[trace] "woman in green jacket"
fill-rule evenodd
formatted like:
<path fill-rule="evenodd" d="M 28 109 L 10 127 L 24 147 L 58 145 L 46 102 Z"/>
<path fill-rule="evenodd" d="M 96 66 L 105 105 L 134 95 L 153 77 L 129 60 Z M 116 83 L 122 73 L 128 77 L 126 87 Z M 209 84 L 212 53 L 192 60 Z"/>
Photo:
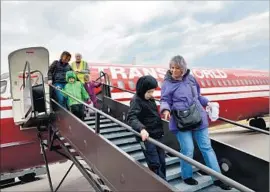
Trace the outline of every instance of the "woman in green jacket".
<path fill-rule="evenodd" d="M 73 96 L 82 102 L 87 101 L 90 99 L 88 94 L 85 89 L 83 85 L 80 81 L 77 81 L 77 79 L 76 74 L 72 71 L 68 71 L 66 74 L 66 79 L 67 83 L 64 88 L 63 91 Z M 84 116 L 84 108 L 83 104 L 80 103 L 74 99 L 65 94 L 64 95 L 67 99 L 67 103 L 70 110 L 73 114 L 82 120 L 83 120 Z"/>

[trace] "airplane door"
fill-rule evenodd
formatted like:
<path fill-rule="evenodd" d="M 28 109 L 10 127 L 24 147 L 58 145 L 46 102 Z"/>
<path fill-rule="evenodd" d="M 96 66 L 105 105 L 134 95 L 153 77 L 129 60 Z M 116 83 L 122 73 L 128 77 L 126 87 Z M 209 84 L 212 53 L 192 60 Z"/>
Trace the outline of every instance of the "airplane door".
<path fill-rule="evenodd" d="M 28 68 L 26 68 L 25 75 L 23 73 L 27 61 L 29 63 L 29 67 L 30 71 L 39 70 L 43 75 L 44 80 L 47 79 L 47 74 L 49 66 L 49 52 L 46 48 L 42 47 L 28 47 L 30 48 L 25 48 L 14 51 L 8 55 L 8 61 L 9 65 L 10 87 L 11 97 L 13 101 L 13 111 L 14 121 L 16 124 L 20 124 L 26 121 L 28 115 L 27 114 L 29 110 L 33 105 L 31 98 L 31 85 L 42 84 L 42 76 L 38 73 L 34 73 L 27 77 Z M 48 85 L 45 83 L 45 89 L 46 97 L 49 97 L 49 92 Z M 24 88 L 23 85 L 23 81 L 24 77 L 26 83 Z M 49 109 L 49 107 L 46 103 L 46 108 Z"/>

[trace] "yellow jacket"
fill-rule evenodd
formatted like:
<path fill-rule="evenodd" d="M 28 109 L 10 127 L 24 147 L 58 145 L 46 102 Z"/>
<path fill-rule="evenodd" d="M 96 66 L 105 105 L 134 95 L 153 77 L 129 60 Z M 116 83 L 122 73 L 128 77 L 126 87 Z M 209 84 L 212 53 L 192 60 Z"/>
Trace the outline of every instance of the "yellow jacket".
<path fill-rule="evenodd" d="M 73 62 L 72 62 L 71 66 L 74 71 L 77 71 L 78 69 L 79 73 L 77 73 L 77 77 L 83 84 L 84 82 L 84 76 L 85 74 L 89 74 L 90 70 L 89 72 L 89 68 L 87 62 L 86 62 L 82 60 L 81 61 L 79 66 L 77 69 L 77 65 L 75 61 Z"/>

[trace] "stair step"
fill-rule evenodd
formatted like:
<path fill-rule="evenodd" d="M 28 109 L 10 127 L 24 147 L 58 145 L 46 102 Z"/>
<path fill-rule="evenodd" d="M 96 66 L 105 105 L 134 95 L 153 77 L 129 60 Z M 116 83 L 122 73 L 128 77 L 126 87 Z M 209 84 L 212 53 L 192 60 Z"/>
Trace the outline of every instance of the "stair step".
<path fill-rule="evenodd" d="M 166 178 L 168 182 L 175 179 L 179 178 L 181 175 L 181 173 L 180 164 L 176 164 L 174 165 L 168 166 L 167 164 L 166 169 Z M 198 170 L 198 168 L 194 167 L 192 167 L 193 169 L 192 168 L 193 172 L 199 171 Z"/>
<path fill-rule="evenodd" d="M 85 121 L 89 120 L 90 122 L 91 120 L 94 121 L 96 117 L 95 116 L 94 114 L 93 116 L 85 117 L 84 120 Z M 106 117 L 101 115 L 100 118 L 101 119 L 108 119 Z"/>
<path fill-rule="evenodd" d="M 179 159 L 178 157 L 166 157 L 165 159 L 166 163 L 166 167 L 170 165 L 177 164 L 179 165 L 179 169 L 180 168 Z M 142 164 L 147 167 L 148 167 L 146 161 L 142 161 L 141 164 Z"/>
<path fill-rule="evenodd" d="M 224 190 L 217 186 L 213 185 L 212 185 L 208 187 L 206 187 L 197 191 L 198 192 L 240 192 L 240 191 L 234 188 L 233 188 L 230 190 Z"/>
<path fill-rule="evenodd" d="M 100 129 L 102 129 L 107 128 L 105 129 L 111 128 L 118 127 L 120 126 L 116 123 L 105 123 L 107 124 L 103 123 L 105 124 L 100 124 Z M 89 128 L 95 129 L 95 125 L 92 125 L 88 127 L 91 127 Z"/>
<path fill-rule="evenodd" d="M 87 123 L 86 124 L 90 125 L 94 125 L 95 124 L 95 120 L 87 120 L 83 122 Z M 105 123 L 112 122 L 110 119 L 100 119 L 100 124 Z"/>
<path fill-rule="evenodd" d="M 131 132 L 119 132 L 121 133 L 117 132 L 115 133 L 102 134 L 105 138 L 109 139 L 122 138 L 130 136 L 132 136 L 135 134 Z"/>
<path fill-rule="evenodd" d="M 127 130 L 121 127 L 117 127 L 113 128 L 105 129 L 105 128 L 100 130 L 100 132 L 101 134 L 106 133 L 122 132 L 126 132 Z"/>
<path fill-rule="evenodd" d="M 139 151 L 135 152 L 131 154 L 128 154 L 135 159 L 135 160 L 140 161 L 145 159 L 145 157 L 142 151 Z"/>
<path fill-rule="evenodd" d="M 122 139 L 124 138 L 120 138 L 112 140 L 111 141 L 111 142 L 120 147 L 121 145 L 125 145 L 134 143 L 138 143 L 135 137 L 131 137 L 133 138 L 126 138 Z"/>
<path fill-rule="evenodd" d="M 189 185 L 185 184 L 183 180 L 179 178 L 174 180 L 168 182 L 178 190 L 183 191 L 194 192 L 207 187 L 213 184 L 212 178 L 210 176 L 202 175 L 198 174 L 200 173 L 196 173 L 192 176 L 194 176 L 194 180 L 195 178 L 198 182 L 198 185 Z"/>
<path fill-rule="evenodd" d="M 166 160 L 166 165 L 169 166 L 167 165 L 178 164 L 180 166 L 179 162 L 179 158 L 177 157 L 168 157 L 164 160 Z"/>
<path fill-rule="evenodd" d="M 135 143 L 127 146 L 120 147 L 123 151 L 127 153 L 135 151 L 141 150 L 141 145 L 139 143 Z"/>

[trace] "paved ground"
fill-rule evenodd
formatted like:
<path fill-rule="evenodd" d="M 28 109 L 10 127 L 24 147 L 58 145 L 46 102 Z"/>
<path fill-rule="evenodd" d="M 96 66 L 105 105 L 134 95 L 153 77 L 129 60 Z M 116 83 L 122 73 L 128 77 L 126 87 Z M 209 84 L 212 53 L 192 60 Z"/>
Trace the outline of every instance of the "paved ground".
<path fill-rule="evenodd" d="M 270 146 L 269 145 L 269 135 L 264 134 L 251 131 L 243 128 L 237 127 L 233 127 L 233 128 L 210 131 L 210 134 L 211 138 L 218 140 L 233 146 L 263 159 L 267 161 L 269 161 Z"/>
<path fill-rule="evenodd" d="M 94 189 L 89 185 L 88 181 L 84 178 L 75 165 L 74 165 L 70 172 L 61 186 L 58 190 L 59 192 L 74 191 L 83 191 L 94 192 Z M 0 190 L 3 192 L 12 192 L 19 191 L 23 192 L 34 191 L 50 191 L 49 183 L 46 175 L 40 176 L 40 180 L 25 184 L 21 184 L 6 188 Z M 60 164 L 59 163 L 51 165 L 50 168 L 54 189 L 55 190 L 61 180 L 72 163 L 69 161 L 64 163 Z"/>

